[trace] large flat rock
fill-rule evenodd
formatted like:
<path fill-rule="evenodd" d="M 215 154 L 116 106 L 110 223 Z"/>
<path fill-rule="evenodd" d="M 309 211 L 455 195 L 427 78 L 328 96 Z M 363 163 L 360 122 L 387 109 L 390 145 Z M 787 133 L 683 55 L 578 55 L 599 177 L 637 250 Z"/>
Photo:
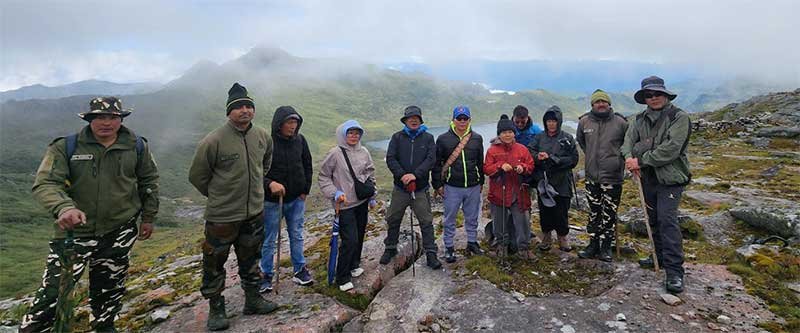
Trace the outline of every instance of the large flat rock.
<path fill-rule="evenodd" d="M 676 306 L 666 305 L 659 295 L 665 293 L 662 283 L 663 275 L 640 269 L 633 264 L 617 264 L 617 275 L 622 282 L 597 297 L 583 297 L 567 294 L 560 294 L 543 297 L 516 298 L 510 293 L 499 289 L 489 282 L 473 275 L 451 270 L 438 271 L 418 270 L 415 278 L 407 271 L 397 276 L 379 293 L 364 314 L 346 325 L 344 331 L 387 332 L 406 332 L 432 328 L 432 324 L 454 331 L 471 331 L 484 330 L 502 332 L 624 332 L 709 332 L 709 322 L 736 332 L 762 332 L 756 325 L 761 321 L 778 320 L 761 300 L 746 294 L 740 279 L 721 266 L 707 265 L 687 265 L 687 290 L 679 296 L 684 303 Z M 732 324 L 722 324 L 714 322 L 720 313 L 730 317 Z M 622 314 L 626 320 L 618 321 L 618 314 Z M 684 321 L 679 321 L 670 315 L 674 315 Z"/>

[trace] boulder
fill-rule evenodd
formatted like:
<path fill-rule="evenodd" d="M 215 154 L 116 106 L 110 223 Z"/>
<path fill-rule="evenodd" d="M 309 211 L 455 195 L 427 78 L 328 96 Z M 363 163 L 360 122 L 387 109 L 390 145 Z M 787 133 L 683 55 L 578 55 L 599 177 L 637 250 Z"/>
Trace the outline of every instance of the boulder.
<path fill-rule="evenodd" d="M 774 127 L 760 128 L 756 133 L 756 136 L 763 137 L 777 137 L 794 138 L 800 136 L 800 127 L 789 127 L 778 126 Z"/>
<path fill-rule="evenodd" d="M 784 207 L 758 206 L 746 206 L 729 209 L 729 211 L 732 216 L 745 222 L 751 226 L 780 236 L 785 238 L 800 237 L 800 207 L 796 206 Z"/>

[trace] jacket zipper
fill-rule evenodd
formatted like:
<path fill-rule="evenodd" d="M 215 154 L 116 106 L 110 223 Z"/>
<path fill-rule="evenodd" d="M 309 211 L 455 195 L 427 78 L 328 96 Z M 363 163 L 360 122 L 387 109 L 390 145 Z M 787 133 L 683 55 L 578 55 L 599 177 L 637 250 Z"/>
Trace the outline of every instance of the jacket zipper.
<path fill-rule="evenodd" d="M 246 212 L 245 219 L 248 219 L 250 216 L 249 211 L 249 207 L 251 191 L 251 184 L 252 176 L 251 171 L 249 151 L 246 138 L 246 133 L 242 133 L 243 140 L 245 149 L 245 155 L 247 166 L 248 176 L 247 174 L 248 182 L 247 193 L 246 208 Z"/>
<path fill-rule="evenodd" d="M 414 149 L 414 146 L 415 138 L 411 138 L 411 150 L 410 163 L 409 165 L 412 169 L 413 167 Z"/>

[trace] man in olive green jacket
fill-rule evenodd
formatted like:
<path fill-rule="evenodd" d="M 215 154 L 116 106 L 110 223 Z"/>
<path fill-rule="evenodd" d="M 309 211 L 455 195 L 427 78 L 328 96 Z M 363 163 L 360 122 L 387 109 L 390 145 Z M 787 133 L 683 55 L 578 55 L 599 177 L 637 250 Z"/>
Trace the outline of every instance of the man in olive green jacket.
<path fill-rule="evenodd" d="M 251 122 L 255 115 L 255 106 L 245 87 L 235 83 L 229 91 L 226 109 L 228 120 L 224 125 L 208 134 L 198 145 L 189 173 L 189 180 L 199 192 L 208 198 L 205 213 L 205 241 L 203 245 L 203 276 L 201 292 L 205 298 L 209 299 L 210 307 L 207 325 L 209 330 L 222 330 L 229 326 L 222 294 L 226 275 L 224 265 L 227 260 L 231 246 L 234 246 L 238 262 L 241 285 L 245 292 L 244 314 L 265 314 L 277 310 L 277 305 L 262 298 L 258 291 L 260 276 L 259 262 L 264 235 L 264 227 L 262 221 L 264 194 L 263 179 L 271 164 L 272 140 L 265 129 L 253 126 Z"/>
<path fill-rule="evenodd" d="M 632 117 L 621 151 L 626 159 L 625 165 L 628 170 L 640 176 L 648 211 L 649 223 L 653 228 L 653 237 L 657 259 L 666 272 L 666 288 L 669 293 L 681 293 L 684 288 L 684 274 L 683 263 L 682 236 L 678 222 L 677 213 L 682 193 L 691 178 L 686 150 L 691 132 L 691 124 L 688 114 L 670 102 L 678 96 L 665 88 L 663 79 L 652 75 L 642 81 L 640 90 L 635 93 L 634 98 L 640 104 L 646 104 L 648 108 Z M 639 261 L 641 267 L 652 267 L 655 263 L 650 258 Z"/>
<path fill-rule="evenodd" d="M 137 237 L 143 240 L 149 238 L 153 230 L 152 224 L 158 211 L 158 176 L 157 167 L 144 138 L 139 138 L 129 129 L 121 125 L 123 118 L 132 113 L 122 108 L 121 101 L 114 97 L 100 97 L 90 101 L 90 111 L 78 115 L 90 123 L 75 135 L 54 140 L 48 148 L 37 172 L 32 190 L 34 198 L 56 218 L 54 238 L 50 242 L 50 250 L 41 288 L 37 290 L 34 301 L 20 328 L 21 333 L 51 330 L 55 319 L 62 265 L 60 258 L 64 253 L 66 231 L 71 231 L 74 237 L 73 247 L 77 260 L 71 267 L 74 281 L 79 280 L 86 267 L 90 269 L 89 288 L 89 301 L 93 314 L 92 327 L 99 332 L 114 331 L 114 318 L 121 308 L 121 299 L 125 291 L 124 283 L 129 265 L 129 253 Z M 142 222 L 137 233 L 136 221 L 140 215 Z"/>

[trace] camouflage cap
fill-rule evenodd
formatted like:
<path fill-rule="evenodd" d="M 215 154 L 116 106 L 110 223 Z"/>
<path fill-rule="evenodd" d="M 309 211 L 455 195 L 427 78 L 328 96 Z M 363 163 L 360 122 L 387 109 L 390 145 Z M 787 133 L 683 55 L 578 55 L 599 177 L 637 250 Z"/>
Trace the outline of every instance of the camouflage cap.
<path fill-rule="evenodd" d="M 121 100 L 112 96 L 108 96 L 104 97 L 99 97 L 92 99 L 89 103 L 90 111 L 77 114 L 79 117 L 87 121 L 91 121 L 95 116 L 105 114 L 116 115 L 124 118 L 130 114 L 131 110 L 122 108 Z"/>

